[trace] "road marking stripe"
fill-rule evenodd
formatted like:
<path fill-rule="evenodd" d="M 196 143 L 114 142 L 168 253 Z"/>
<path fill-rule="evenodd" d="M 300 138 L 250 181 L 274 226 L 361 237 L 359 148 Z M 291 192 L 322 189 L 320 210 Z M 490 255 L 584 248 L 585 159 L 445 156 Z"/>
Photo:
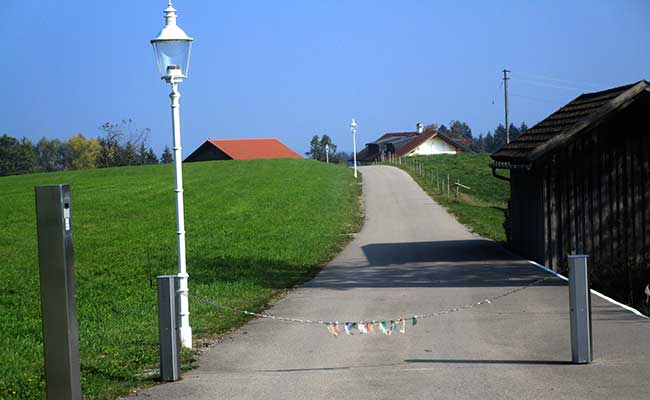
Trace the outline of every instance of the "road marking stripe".
<path fill-rule="evenodd" d="M 621 303 L 595 290 L 591 289 L 591 293 L 592 293 L 605 300 L 626 310 L 630 311 L 634 314 L 642 318 L 646 319 L 650 319 L 650 317 L 646 316 L 636 309 Z M 550 273 L 568 282 L 568 278 L 534 261 L 528 260 L 529 263 Z"/>

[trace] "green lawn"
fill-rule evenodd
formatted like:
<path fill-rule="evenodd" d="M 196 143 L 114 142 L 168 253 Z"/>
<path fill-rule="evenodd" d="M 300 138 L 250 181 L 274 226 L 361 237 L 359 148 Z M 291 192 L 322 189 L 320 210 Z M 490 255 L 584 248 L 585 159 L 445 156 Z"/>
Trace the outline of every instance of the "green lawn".
<path fill-rule="evenodd" d="M 505 242 L 506 238 L 503 226 L 508 199 L 510 194 L 508 182 L 493 177 L 489 165 L 491 160 L 488 154 L 482 153 L 462 153 L 454 155 L 439 155 L 402 158 L 401 164 L 396 165 L 408 171 L 420 185 L 424 189 L 438 202 L 447 208 L 462 223 L 480 235 L 501 242 Z M 452 195 L 448 197 L 446 187 L 447 175 L 452 183 L 460 180 L 461 184 L 470 187 L 470 190 L 461 189 L 461 198 L 457 199 Z M 440 187 L 445 179 L 445 192 L 441 192 Z M 425 171 L 421 176 L 420 170 Z M 421 170 L 418 165 L 423 165 Z M 499 171 L 500 175 L 505 172 Z"/>
<path fill-rule="evenodd" d="M 133 388 L 155 383 L 158 359 L 156 291 L 151 285 L 151 277 L 176 271 L 175 203 L 172 165 L 154 165 L 5 177 L 0 178 L 1 205 L 0 264 L 4 277 L 0 282 L 0 366 L 0 399 L 42 399 L 44 390 L 38 266 L 33 186 L 42 184 L 67 183 L 71 184 L 82 379 L 84 398 L 97 399 L 112 398 Z M 257 160 L 196 163 L 184 165 L 188 272 L 191 293 L 228 305 L 260 311 L 290 287 L 306 280 L 337 252 L 362 222 L 358 204 L 360 189 L 349 168 L 308 160 Z M 190 302 L 191 322 L 195 337 L 207 337 L 225 332 L 245 322 L 244 317 L 218 311 Z"/>

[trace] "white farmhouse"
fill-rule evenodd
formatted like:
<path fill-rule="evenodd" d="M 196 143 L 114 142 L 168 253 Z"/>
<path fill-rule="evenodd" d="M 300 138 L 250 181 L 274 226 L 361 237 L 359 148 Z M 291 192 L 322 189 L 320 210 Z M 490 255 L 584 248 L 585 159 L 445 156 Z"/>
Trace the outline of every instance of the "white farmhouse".
<path fill-rule="evenodd" d="M 466 145 L 452 138 L 433 129 L 423 130 L 422 124 L 418 123 L 416 132 L 386 133 L 377 140 L 373 142 L 366 144 L 366 147 L 357 154 L 357 161 L 365 163 L 380 161 L 389 156 L 402 157 L 421 155 L 450 154 L 455 154 L 461 152 L 472 152 Z"/>

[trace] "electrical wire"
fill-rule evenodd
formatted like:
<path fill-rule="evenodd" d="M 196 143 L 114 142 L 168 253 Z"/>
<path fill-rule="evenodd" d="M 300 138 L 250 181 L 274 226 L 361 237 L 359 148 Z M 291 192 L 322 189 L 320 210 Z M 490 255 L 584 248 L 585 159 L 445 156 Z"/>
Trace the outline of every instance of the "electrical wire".
<path fill-rule="evenodd" d="M 542 87 L 554 88 L 559 89 L 575 91 L 575 90 L 579 91 L 583 91 L 587 92 L 592 89 L 587 89 L 578 87 L 563 85 L 559 85 L 538 81 L 528 79 L 518 78 L 509 78 L 516 82 L 521 82 L 532 85 Z"/>
<path fill-rule="evenodd" d="M 562 102 L 559 100 L 555 100 L 530 96 L 518 94 L 519 93 L 512 93 L 511 91 L 510 95 L 514 97 L 522 98 L 530 100 L 556 104 Z"/>
<path fill-rule="evenodd" d="M 596 83 L 582 82 L 573 81 L 564 79 L 560 79 L 541 75 L 535 74 L 525 73 L 519 72 L 514 75 L 522 75 L 523 77 L 527 77 L 533 79 L 547 81 L 555 82 L 557 83 L 583 87 L 584 86 L 592 86 L 595 88 L 600 88 L 604 86 L 604 85 Z"/>

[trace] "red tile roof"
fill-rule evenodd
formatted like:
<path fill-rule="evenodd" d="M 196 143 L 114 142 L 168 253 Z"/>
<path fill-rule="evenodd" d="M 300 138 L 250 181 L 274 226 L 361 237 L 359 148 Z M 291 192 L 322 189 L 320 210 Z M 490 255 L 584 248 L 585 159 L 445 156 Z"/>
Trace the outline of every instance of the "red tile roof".
<path fill-rule="evenodd" d="M 302 158 L 299 154 L 295 152 L 275 138 L 267 138 L 265 139 L 237 139 L 209 140 L 209 142 L 235 160 L 263 159 L 274 158 Z"/>

